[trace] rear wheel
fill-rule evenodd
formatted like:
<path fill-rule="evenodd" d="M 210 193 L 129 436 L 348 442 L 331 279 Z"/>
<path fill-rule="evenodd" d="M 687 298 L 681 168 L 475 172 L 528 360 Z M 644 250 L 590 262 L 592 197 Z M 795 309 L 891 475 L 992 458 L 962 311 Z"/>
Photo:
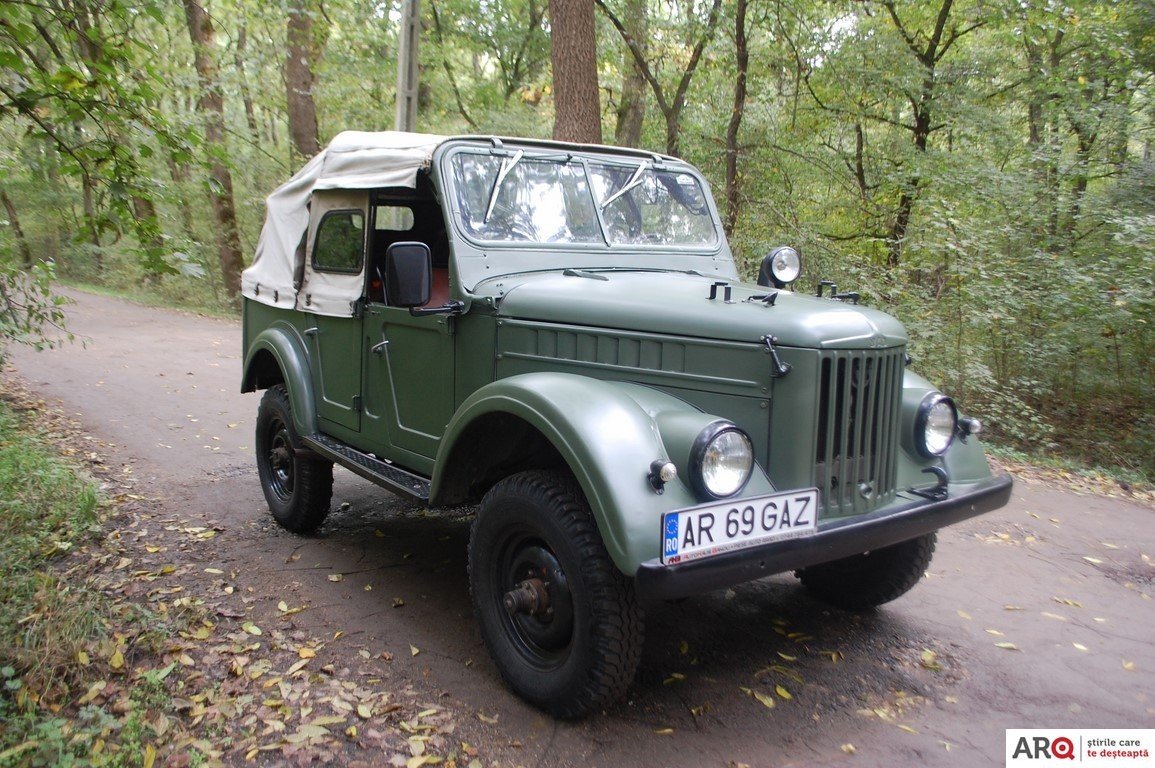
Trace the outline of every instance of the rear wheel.
<path fill-rule="evenodd" d="M 256 431 L 256 448 L 258 471 L 263 491 L 272 514 L 280 525 L 295 533 L 310 533 L 320 526 L 329 512 L 333 484 L 332 463 L 321 459 L 307 458 L 301 455 L 302 443 L 293 426 L 289 397 L 285 385 L 278 384 L 268 389 L 262 398 L 258 411 Z"/>
<path fill-rule="evenodd" d="M 907 592 L 919 582 L 930 564 L 936 544 L 936 533 L 931 533 L 918 538 L 862 554 L 806 568 L 797 574 L 805 587 L 820 600 L 841 608 L 859 610 L 874 607 L 896 599 Z"/>
<path fill-rule="evenodd" d="M 556 717 L 578 717 L 620 698 L 633 680 L 642 647 L 642 614 L 630 581 L 617 570 L 607 553 L 581 489 L 568 473 L 533 471 L 510 476 L 487 492 L 473 525 L 469 549 L 469 568 L 472 597 L 485 642 L 504 679 L 519 696 Z"/>

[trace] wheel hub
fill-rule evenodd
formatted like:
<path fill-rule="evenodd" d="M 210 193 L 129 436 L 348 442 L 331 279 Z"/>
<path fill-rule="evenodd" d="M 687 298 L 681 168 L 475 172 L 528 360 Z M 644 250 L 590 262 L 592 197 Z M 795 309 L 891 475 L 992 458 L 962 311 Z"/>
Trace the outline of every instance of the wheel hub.
<path fill-rule="evenodd" d="M 524 541 L 510 551 L 500 596 L 502 605 L 511 622 L 510 627 L 525 649 L 533 656 L 550 656 L 561 651 L 570 644 L 573 627 L 573 603 L 567 578 L 553 552 L 540 541 Z"/>
<path fill-rule="evenodd" d="M 527 614 L 542 619 L 552 614 L 548 585 L 540 579 L 534 578 L 520 582 L 516 587 L 505 594 L 503 598 L 503 604 L 507 612 L 511 615 L 519 613 Z"/>

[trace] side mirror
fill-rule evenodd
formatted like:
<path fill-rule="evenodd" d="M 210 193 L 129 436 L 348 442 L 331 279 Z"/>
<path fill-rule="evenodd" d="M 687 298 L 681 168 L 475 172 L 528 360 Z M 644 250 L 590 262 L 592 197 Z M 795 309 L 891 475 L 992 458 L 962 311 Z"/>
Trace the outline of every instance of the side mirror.
<path fill-rule="evenodd" d="M 431 295 L 432 269 L 430 248 L 427 244 L 420 242 L 398 242 L 388 245 L 385 256 L 385 272 L 384 279 L 386 299 L 390 306 L 409 308 L 421 307 L 429 302 Z"/>

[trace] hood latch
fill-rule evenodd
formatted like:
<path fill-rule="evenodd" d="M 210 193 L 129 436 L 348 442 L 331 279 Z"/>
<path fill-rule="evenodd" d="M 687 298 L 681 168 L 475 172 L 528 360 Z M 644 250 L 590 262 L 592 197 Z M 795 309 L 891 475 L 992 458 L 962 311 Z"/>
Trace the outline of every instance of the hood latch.
<path fill-rule="evenodd" d="M 771 378 L 779 378 L 788 374 L 792 369 L 791 365 L 781 360 L 777 347 L 778 339 L 771 335 L 765 335 L 761 337 L 761 341 L 765 344 L 772 359 Z"/>

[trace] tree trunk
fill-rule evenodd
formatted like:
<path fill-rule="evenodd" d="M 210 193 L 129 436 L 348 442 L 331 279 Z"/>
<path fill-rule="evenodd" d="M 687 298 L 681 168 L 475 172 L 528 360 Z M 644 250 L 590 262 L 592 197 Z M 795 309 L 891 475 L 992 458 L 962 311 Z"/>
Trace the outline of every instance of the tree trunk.
<path fill-rule="evenodd" d="M 218 238 L 218 256 L 223 282 L 230 298 L 235 300 L 240 291 L 240 281 L 243 264 L 237 223 L 231 174 L 228 167 L 221 158 L 226 156 L 225 139 L 224 103 L 215 56 L 214 31 L 207 13 L 195 0 L 183 0 L 187 24 L 194 51 L 194 61 L 200 88 L 197 106 L 206 121 L 205 134 L 209 154 L 214 158 L 210 167 L 211 184 L 209 192 L 212 202 Z"/>
<path fill-rule="evenodd" d="M 646 111 L 646 93 L 647 85 L 645 76 L 631 54 L 627 50 L 623 63 L 623 74 L 620 98 L 616 113 L 615 144 L 619 146 L 640 147 L 642 130 Z M 646 41 L 648 25 L 646 0 L 630 0 L 627 4 L 625 24 L 627 32 L 636 40 Z"/>
<path fill-rule="evenodd" d="M 295 150 L 303 158 L 311 158 L 320 151 L 318 136 L 318 124 L 313 90 L 315 81 L 313 69 L 323 53 L 323 41 L 328 36 L 324 24 L 318 25 L 317 20 L 320 10 L 316 0 L 290 0 L 287 25 L 287 52 L 284 69 L 289 130 Z"/>
<path fill-rule="evenodd" d="M 737 67 L 732 110 L 726 133 L 726 169 L 725 192 L 727 203 L 727 212 L 724 228 L 727 237 L 732 236 L 738 219 L 740 203 L 740 185 L 738 169 L 739 151 L 738 137 L 746 103 L 749 56 L 746 33 L 746 22 L 747 0 L 737 0 L 735 27 L 735 47 Z"/>
<path fill-rule="evenodd" d="M 680 150 L 680 115 L 685 105 L 688 89 L 706 46 L 713 36 L 717 26 L 722 0 L 713 0 L 705 28 L 692 49 L 673 97 L 669 97 L 646 59 L 641 42 L 630 33 L 626 26 L 606 4 L 604 0 L 594 0 L 616 29 L 632 55 L 638 69 L 649 84 L 658 107 L 665 119 L 666 131 L 666 153 L 677 156 Z M 556 46 L 557 38 L 556 29 L 553 38 Z"/>
<path fill-rule="evenodd" d="M 926 153 L 933 130 L 933 113 L 937 67 L 955 41 L 964 33 L 952 28 L 948 32 L 954 0 L 941 0 L 933 29 L 929 34 L 911 33 L 899 15 L 893 1 L 883 3 L 897 32 L 901 35 L 923 70 L 923 80 L 918 94 L 909 96 L 914 118 L 914 124 L 909 127 L 915 150 L 921 155 Z M 886 236 L 887 254 L 887 266 L 892 270 L 900 265 L 910 222 L 923 185 L 923 179 L 916 173 L 909 178 L 902 190 L 890 229 Z"/>
<path fill-rule="evenodd" d="M 419 0 L 405 0 L 402 4 L 402 15 L 399 36 L 395 114 L 394 130 L 411 132 L 415 130 L 418 108 L 421 97 L 419 55 L 420 29 L 421 29 Z"/>
<path fill-rule="evenodd" d="M 598 89 L 595 26 L 593 0 L 551 0 L 550 5 L 552 75 L 555 107 L 554 139 L 586 143 L 602 143 L 600 100 Z"/>
<path fill-rule="evenodd" d="M 241 24 L 237 33 L 236 45 L 234 51 L 234 62 L 238 75 L 238 82 L 246 119 L 246 123 L 249 130 L 252 141 L 258 142 L 260 138 L 253 100 L 248 86 L 245 65 L 245 53 L 247 38 L 247 31 L 245 25 Z"/>
<path fill-rule="evenodd" d="M 21 227 L 17 211 L 12 201 L 4 189 L 0 189 L 0 201 L 3 205 L 7 216 L 9 226 L 12 230 L 19 251 L 21 263 L 24 269 L 32 268 L 33 258 L 30 246 Z"/>

